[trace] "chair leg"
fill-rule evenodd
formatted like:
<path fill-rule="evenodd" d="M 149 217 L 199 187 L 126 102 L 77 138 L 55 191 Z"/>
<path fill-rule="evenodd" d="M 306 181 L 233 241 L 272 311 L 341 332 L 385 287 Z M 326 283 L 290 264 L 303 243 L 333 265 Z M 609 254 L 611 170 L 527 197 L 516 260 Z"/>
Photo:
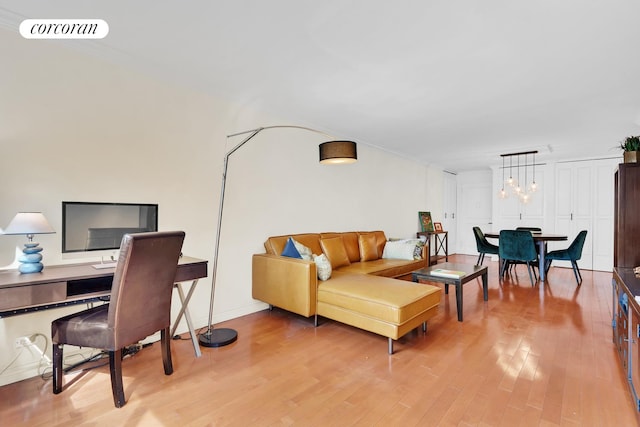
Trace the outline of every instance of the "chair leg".
<path fill-rule="evenodd" d="M 63 363 L 63 344 L 54 343 L 53 348 L 53 393 L 58 394 L 62 391 L 62 387 L 64 375 L 64 372 L 62 367 Z"/>
<path fill-rule="evenodd" d="M 572 260 L 571 262 L 575 277 L 578 285 L 581 285 L 582 281 L 582 279 L 581 274 L 576 261 Z"/>
<path fill-rule="evenodd" d="M 171 375 L 173 372 L 172 360 L 171 356 L 170 339 L 168 339 L 169 335 L 169 327 L 161 330 L 161 336 L 162 356 L 164 368 L 165 375 Z"/>
<path fill-rule="evenodd" d="M 476 265 L 481 265 L 481 262 L 483 253 L 479 253 L 478 258 L 476 262 Z"/>
<path fill-rule="evenodd" d="M 545 259 L 545 263 L 544 267 L 545 271 L 545 274 L 548 273 L 549 270 L 552 262 L 552 260 Z"/>
<path fill-rule="evenodd" d="M 109 359 L 110 369 L 112 388 L 112 392 L 115 406 L 118 408 L 123 407 L 126 403 L 123 387 L 122 372 L 122 360 L 123 354 L 122 349 L 114 351 L 109 351 Z"/>
<path fill-rule="evenodd" d="M 532 286 L 534 286 L 535 285 L 531 271 L 531 267 L 527 262 L 527 267 L 530 279 Z"/>

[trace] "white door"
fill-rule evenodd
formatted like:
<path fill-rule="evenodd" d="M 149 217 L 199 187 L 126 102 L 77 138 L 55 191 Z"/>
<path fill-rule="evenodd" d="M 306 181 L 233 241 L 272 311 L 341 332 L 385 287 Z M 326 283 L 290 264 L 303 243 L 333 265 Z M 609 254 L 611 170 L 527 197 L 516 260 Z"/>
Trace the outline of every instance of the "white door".
<path fill-rule="evenodd" d="M 456 253 L 471 255 L 478 255 L 477 248 L 473 231 L 473 227 L 478 226 L 485 232 L 493 231 L 493 225 L 491 224 L 493 199 L 497 196 L 492 190 L 492 176 L 491 172 L 477 172 L 462 172 L 457 175 L 458 193 L 457 240 Z"/>
<path fill-rule="evenodd" d="M 549 250 L 568 247 L 581 230 L 588 230 L 581 258 L 578 262 L 579 268 L 607 271 L 612 271 L 613 263 L 613 237 L 614 173 L 618 163 L 618 159 L 604 159 L 597 160 L 561 163 L 557 165 L 556 174 L 556 212 L 555 233 L 568 235 L 568 241 L 549 244 Z M 554 262 L 555 266 L 571 267 L 569 262 Z"/>
<path fill-rule="evenodd" d="M 452 254 L 456 253 L 457 231 L 457 182 L 456 175 L 446 172 L 443 175 L 443 219 L 442 221 L 443 229 L 448 232 L 448 253 Z"/>

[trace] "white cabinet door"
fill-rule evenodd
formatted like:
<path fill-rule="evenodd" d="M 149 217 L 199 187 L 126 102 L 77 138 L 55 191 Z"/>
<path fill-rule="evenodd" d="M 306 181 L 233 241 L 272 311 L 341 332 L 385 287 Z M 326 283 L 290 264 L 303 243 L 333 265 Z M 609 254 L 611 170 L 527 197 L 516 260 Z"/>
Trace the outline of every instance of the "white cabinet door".
<path fill-rule="evenodd" d="M 444 172 L 443 177 L 443 215 L 442 224 L 444 230 L 448 231 L 448 253 L 452 254 L 456 253 L 457 245 L 457 182 L 456 175 Z"/>
<path fill-rule="evenodd" d="M 555 203 L 556 207 L 555 224 L 555 233 L 568 235 L 568 242 L 549 243 L 549 250 L 567 247 L 581 230 L 587 230 L 587 236 L 581 258 L 578 264 L 580 268 L 611 271 L 613 263 L 613 215 L 614 193 L 613 177 L 618 160 L 614 159 L 570 162 L 556 164 L 556 180 Z M 570 267 L 570 262 L 553 262 L 556 266 Z"/>
<path fill-rule="evenodd" d="M 568 242 L 556 242 L 550 243 L 548 249 L 553 250 L 567 247 L 582 229 L 588 232 L 579 266 L 586 269 L 592 269 L 592 247 L 590 239 L 593 231 L 593 214 L 593 196 L 592 181 L 593 161 L 588 161 L 560 163 L 556 165 L 556 190 L 555 194 L 556 210 L 555 233 L 568 235 Z M 554 265 L 566 267 L 572 266 L 569 262 L 554 261 Z"/>
<path fill-rule="evenodd" d="M 614 174 L 619 162 L 618 158 L 604 162 L 599 162 L 595 165 L 594 172 L 594 181 L 593 185 L 595 192 L 593 199 L 594 207 L 593 213 L 594 217 L 592 239 L 592 245 L 593 269 L 603 271 L 612 271 L 613 265 L 614 205 Z"/>

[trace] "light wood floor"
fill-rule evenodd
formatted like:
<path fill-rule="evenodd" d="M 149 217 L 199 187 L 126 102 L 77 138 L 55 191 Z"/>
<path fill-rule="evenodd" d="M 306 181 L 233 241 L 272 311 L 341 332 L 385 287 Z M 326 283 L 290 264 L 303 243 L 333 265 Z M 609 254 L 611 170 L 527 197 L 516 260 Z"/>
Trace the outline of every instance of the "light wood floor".
<path fill-rule="evenodd" d="M 217 325 L 235 328 L 240 333 L 237 343 L 218 349 L 202 348 L 203 356 L 196 360 L 189 340 L 172 341 L 175 374 L 164 376 L 158 343 L 123 361 L 125 391 L 128 404 L 119 410 L 113 406 L 107 366 L 77 375 L 60 395 L 52 395 L 51 382 L 36 378 L 0 387 L 0 426 L 84 426 L 271 426 L 290 425 L 313 426 L 476 426 L 631 426 L 637 423 L 629 392 L 612 343 L 610 273 L 583 271 L 584 283 L 577 288 L 570 269 L 551 268 L 546 284 L 531 287 L 525 267 L 518 268 L 518 276 L 500 283 L 497 278 L 497 262 L 489 263 L 489 302 L 483 303 L 480 280 L 464 285 L 464 323 L 456 321 L 455 291 L 444 297 L 437 317 L 429 322 L 427 333 L 413 331 L 395 343 L 396 353 L 389 357 L 385 338 L 325 319 L 317 329 L 310 320 L 279 310 L 260 312 Z M 455 260 L 474 263 L 475 257 L 458 256 Z"/>

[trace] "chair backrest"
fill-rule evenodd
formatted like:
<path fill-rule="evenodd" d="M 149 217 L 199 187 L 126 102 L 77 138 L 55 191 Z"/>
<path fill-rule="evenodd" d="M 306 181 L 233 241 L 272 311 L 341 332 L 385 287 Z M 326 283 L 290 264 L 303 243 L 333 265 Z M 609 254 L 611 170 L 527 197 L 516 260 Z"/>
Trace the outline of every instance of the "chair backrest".
<path fill-rule="evenodd" d="M 111 349 L 117 349 L 136 342 L 170 325 L 171 297 L 180 254 L 185 235 L 181 230 L 170 232 L 156 232 L 125 234 L 122 239 L 120 253 L 113 280 L 108 317 L 108 326 L 112 333 Z"/>
<path fill-rule="evenodd" d="M 488 244 L 488 242 L 485 237 L 483 232 L 482 231 L 479 226 L 474 226 L 473 229 L 474 234 L 478 251 L 480 252 L 484 249 L 484 245 Z"/>
<path fill-rule="evenodd" d="M 501 230 L 499 240 L 499 257 L 505 260 L 534 261 L 537 259 L 537 253 L 534 241 L 530 231 L 524 230 Z"/>
<path fill-rule="evenodd" d="M 567 249 L 567 251 L 572 260 L 579 260 L 581 257 L 585 240 L 586 240 L 587 230 L 581 230 L 578 234 L 574 240 L 571 244 Z"/>

